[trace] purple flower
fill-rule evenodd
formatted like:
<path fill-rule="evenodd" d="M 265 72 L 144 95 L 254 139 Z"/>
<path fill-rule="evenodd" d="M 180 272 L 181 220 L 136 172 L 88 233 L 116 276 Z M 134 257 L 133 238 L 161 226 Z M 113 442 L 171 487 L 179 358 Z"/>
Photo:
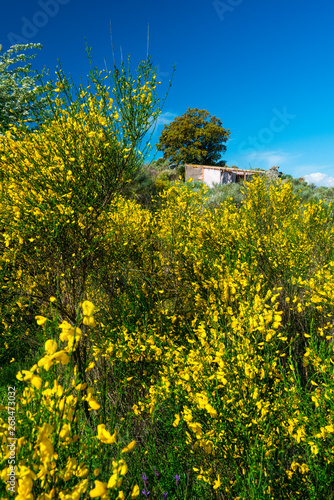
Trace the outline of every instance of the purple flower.
<path fill-rule="evenodd" d="M 176 486 L 178 487 L 180 479 L 181 476 L 177 474 L 176 474 L 175 478 L 173 475 L 173 479 L 174 478 L 176 482 Z"/>
<path fill-rule="evenodd" d="M 150 491 L 146 491 L 145 488 L 142 492 L 142 493 L 147 499 L 149 497 L 150 493 Z"/>
<path fill-rule="evenodd" d="M 154 473 L 158 481 L 160 479 L 160 475 L 161 475 L 159 471 L 158 472 L 155 466 L 154 469 Z"/>
<path fill-rule="evenodd" d="M 148 488 L 148 479 L 145 473 L 144 472 L 141 476 L 144 482 L 144 487 L 147 488 Z M 143 494 L 145 494 L 144 492 Z"/>
<path fill-rule="evenodd" d="M 169 492 L 164 492 L 162 498 L 164 500 L 166 500 L 168 493 Z"/>

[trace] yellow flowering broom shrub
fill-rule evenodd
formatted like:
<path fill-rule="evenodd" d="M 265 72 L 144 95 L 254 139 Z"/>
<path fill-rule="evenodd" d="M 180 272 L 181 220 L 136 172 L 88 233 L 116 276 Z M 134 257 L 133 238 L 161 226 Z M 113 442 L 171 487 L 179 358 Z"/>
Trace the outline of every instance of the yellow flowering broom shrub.
<path fill-rule="evenodd" d="M 79 88 L 78 101 L 67 103 L 66 82 L 60 77 L 53 117 L 37 133 L 15 126 L 1 141 L 0 239 L 2 288 L 5 299 L 1 300 L 2 337 L 9 347 L 21 340 L 13 326 L 33 312 L 38 326 L 28 330 L 29 338 L 36 352 L 30 365 L 20 365 L 17 386 L 15 499 L 132 498 L 141 495 L 141 473 L 146 498 L 167 498 L 275 499 L 317 499 L 334 496 L 333 314 L 334 310 L 334 237 L 332 205 L 322 201 L 301 204 L 289 183 L 265 181 L 261 176 L 244 185 L 244 199 L 238 207 L 229 199 L 213 211 L 206 208 L 206 188 L 195 193 L 179 181 L 163 190 L 151 211 L 122 196 L 122 187 L 141 163 L 137 141 L 154 115 L 154 80 L 137 83 L 123 73 L 116 75 L 115 102 L 93 72 L 92 79 L 98 92 Z M 10 421 L 2 392 L 1 429 L 1 494 L 5 495 L 11 470 Z M 124 459 L 122 454 L 132 450 L 136 441 L 136 451 Z M 121 447 L 119 435 L 128 436 Z M 175 479 L 173 486 L 168 481 L 168 474 Z M 56 334 L 59 318 L 61 333 Z"/>
<path fill-rule="evenodd" d="M 44 343 L 45 355 L 29 370 L 23 370 L 17 374 L 17 379 L 28 383 L 22 392 L 18 390 L 16 394 L 16 406 L 10 408 L 14 416 L 12 421 L 1 417 L 1 450 L 2 462 L 8 465 L 1 469 L 0 477 L 9 492 L 16 493 L 15 500 L 34 499 L 44 500 L 54 498 L 67 499 L 80 498 L 88 491 L 90 498 L 112 498 L 125 499 L 125 494 L 121 488 L 124 476 L 129 471 L 123 456 L 134 448 L 135 440 L 120 450 L 117 427 L 112 435 L 102 423 L 93 428 L 83 424 L 79 417 L 82 411 L 96 413 L 100 408 L 94 388 L 81 381 L 76 365 L 71 365 L 71 361 L 81 339 L 86 325 L 94 325 L 94 306 L 90 301 L 83 301 L 82 329 L 63 321 L 59 326 L 61 332 L 58 339 L 50 338 Z M 128 489 L 128 498 L 136 498 L 138 485 Z M 41 325 L 47 325 L 47 319 L 37 315 L 37 322 Z M 105 478 L 110 476 L 108 480 L 102 481 L 95 477 Z M 7 409 L 1 406 L 2 417 Z M 47 329 L 49 334 L 53 333 L 52 326 Z M 20 434 L 20 439 L 12 437 Z"/>
<path fill-rule="evenodd" d="M 135 280 L 119 294 L 122 298 L 125 313 L 113 339 L 112 358 L 121 371 L 127 371 L 134 388 L 143 379 L 148 393 L 133 406 L 136 415 L 146 411 L 159 421 L 166 404 L 175 417 L 173 424 L 176 430 L 182 420 L 186 424 L 185 439 L 189 455 L 197 464 L 198 478 L 234 497 L 248 498 L 252 490 L 255 498 L 289 497 L 291 491 L 303 498 L 311 494 L 319 474 L 330 476 L 333 466 L 331 454 L 334 450 L 332 393 L 333 389 L 333 351 L 331 342 L 333 331 L 333 263 L 331 251 L 334 236 L 330 208 L 324 204 L 301 206 L 288 184 L 267 185 L 259 178 L 248 186 L 249 193 L 240 210 L 228 201 L 214 213 L 203 210 L 201 197 L 179 186 L 171 187 L 163 196 L 162 206 L 152 222 L 156 230 L 155 251 L 147 261 L 142 260 L 143 282 Z M 139 307 L 146 299 L 145 318 L 135 311 L 131 321 L 136 289 Z M 158 260 L 161 269 L 154 268 L 155 283 L 148 286 L 146 280 Z M 261 199 L 265 199 L 272 214 L 268 217 Z M 318 242 L 325 226 L 325 241 Z M 108 317 L 117 326 L 117 318 Z"/>
<path fill-rule="evenodd" d="M 83 304 L 82 327 L 63 319 L 59 340 L 66 344 L 61 349 L 56 336 L 44 340 L 45 354 L 30 370 L 21 370 L 19 378 L 29 382 L 19 405 L 29 404 L 30 424 L 22 431 L 20 445 L 35 450 L 39 468 L 50 472 L 28 471 L 22 468 L 22 488 L 37 483 L 39 474 L 51 492 L 56 486 L 51 480 L 53 467 L 62 492 L 64 478 L 70 477 L 68 485 L 80 497 L 86 484 L 79 482 L 80 475 L 104 462 L 104 453 L 80 445 L 80 455 L 73 452 L 81 433 L 89 435 L 95 412 L 101 412 L 102 420 L 97 428 L 100 441 L 110 445 L 115 438 L 102 424 L 110 413 L 133 433 L 128 437 L 135 442 L 142 431 L 135 429 L 151 420 L 151 432 L 137 449 L 148 452 L 142 459 L 148 465 L 153 448 L 158 455 L 159 446 L 192 470 L 203 489 L 193 489 L 193 497 L 250 498 L 318 498 L 331 488 L 334 446 L 333 409 L 333 307 L 334 261 L 331 252 L 333 237 L 331 207 L 324 204 L 299 206 L 288 184 L 267 185 L 259 178 L 247 187 L 250 192 L 239 210 L 229 200 L 214 212 L 204 210 L 202 202 L 205 192 L 196 195 L 178 183 L 163 193 L 160 207 L 154 214 L 132 202 L 117 196 L 111 204 L 112 210 L 103 216 L 101 246 L 108 257 L 98 273 L 93 269 L 86 280 L 97 301 Z M 70 357 L 77 366 L 66 384 L 53 380 L 45 382 L 40 374 L 57 369 L 60 376 L 66 377 L 62 366 L 69 362 L 69 350 L 76 348 Z M 68 439 L 69 454 L 56 451 L 52 440 L 56 434 Z M 97 481 L 90 495 L 108 495 L 109 478 Z M 81 327 L 90 330 L 84 355 L 75 356 L 83 339 Z M 129 471 L 133 471 L 131 490 L 138 481 L 138 464 L 131 461 Z M 273 214 L 269 221 L 261 204 L 261 197 L 266 198 Z M 109 401 L 119 397 L 124 403 L 124 410 L 114 410 Z M 45 316 L 36 316 L 40 326 L 54 323 Z M 94 464 L 87 466 L 87 456 L 94 457 Z M 31 426 L 41 415 L 40 425 Z M 63 414 L 69 414 L 64 428 Z M 317 234 L 326 235 L 320 243 Z M 21 466 L 29 468 L 29 459 Z M 95 397 L 99 387 L 102 397 Z M 52 426 L 43 428 L 42 421 Z"/>
<path fill-rule="evenodd" d="M 13 338 L 26 342 L 31 328 L 24 330 L 16 324 L 11 327 L 15 317 L 31 317 L 33 313 L 45 313 L 50 296 L 57 297 L 56 308 L 62 319 L 74 322 L 79 302 L 86 297 L 91 275 L 103 268 L 106 254 L 103 242 L 109 229 L 106 225 L 107 214 L 113 211 L 112 203 L 130 180 L 140 172 L 147 146 L 141 141 L 154 124 L 160 112 L 156 78 L 149 60 L 139 65 L 135 80 L 124 66 L 113 74 L 92 70 L 90 75 L 91 85 L 77 90 L 59 69 L 56 84 L 50 84 L 49 92 L 53 89 L 56 99 L 49 99 L 51 118 L 33 132 L 22 124 L 12 126 L 6 135 L 0 138 L 0 265 L 1 288 L 6 298 L 1 304 L 2 336 L 8 352 L 14 351 Z M 114 86 L 110 93 L 105 79 L 111 78 Z"/>

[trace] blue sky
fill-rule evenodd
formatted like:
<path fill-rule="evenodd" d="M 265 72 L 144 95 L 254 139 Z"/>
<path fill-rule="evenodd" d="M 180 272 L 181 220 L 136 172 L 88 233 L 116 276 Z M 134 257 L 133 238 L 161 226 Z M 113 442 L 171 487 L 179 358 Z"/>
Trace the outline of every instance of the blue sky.
<path fill-rule="evenodd" d="M 101 69 L 113 67 L 110 37 L 110 21 L 117 65 L 129 53 L 134 67 L 147 56 L 147 28 L 149 22 L 149 50 L 153 63 L 158 68 L 161 96 L 166 92 L 174 63 L 176 67 L 171 88 L 152 142 L 156 143 L 164 124 L 186 112 L 189 107 L 203 109 L 219 118 L 231 133 L 223 159 L 230 165 L 236 165 L 240 168 L 258 167 L 266 169 L 278 164 L 281 171 L 294 177 L 302 177 L 317 185 L 334 186 L 334 101 L 333 97 L 334 79 L 333 53 L 334 49 L 334 3 L 324 0 L 261 0 L 148 0 L 123 2 L 100 0 L 13 0 L 2 3 L 0 23 L 0 42 L 5 50 L 16 43 L 36 42 L 43 45 L 32 64 L 37 69 L 48 68 L 52 78 L 59 58 L 65 72 L 73 77 L 76 82 L 85 81 L 89 68 L 84 38 L 92 49 L 94 64 Z"/>

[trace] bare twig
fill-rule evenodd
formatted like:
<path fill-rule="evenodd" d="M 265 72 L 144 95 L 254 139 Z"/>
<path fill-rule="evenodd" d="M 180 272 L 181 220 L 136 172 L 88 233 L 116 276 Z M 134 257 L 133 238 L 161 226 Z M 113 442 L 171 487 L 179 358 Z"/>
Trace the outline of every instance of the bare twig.
<path fill-rule="evenodd" d="M 111 39 L 112 53 L 113 57 L 114 67 L 116 67 L 116 65 L 114 51 L 112 36 L 111 21 L 110 22 L 110 33 Z"/>
<path fill-rule="evenodd" d="M 148 24 L 147 39 L 147 58 L 148 60 L 149 48 L 149 22 Z"/>

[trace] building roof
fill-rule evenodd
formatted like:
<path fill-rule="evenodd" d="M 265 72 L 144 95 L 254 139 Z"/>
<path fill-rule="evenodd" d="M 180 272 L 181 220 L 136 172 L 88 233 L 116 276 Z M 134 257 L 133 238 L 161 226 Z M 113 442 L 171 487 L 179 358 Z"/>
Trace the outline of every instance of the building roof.
<path fill-rule="evenodd" d="M 194 168 L 200 168 L 213 169 L 230 172 L 239 173 L 243 173 L 241 174 L 248 173 L 252 174 L 257 173 L 263 173 L 267 171 L 263 170 L 250 170 L 235 168 L 229 167 L 215 166 L 201 165 L 189 164 L 184 165 L 187 166 Z"/>

